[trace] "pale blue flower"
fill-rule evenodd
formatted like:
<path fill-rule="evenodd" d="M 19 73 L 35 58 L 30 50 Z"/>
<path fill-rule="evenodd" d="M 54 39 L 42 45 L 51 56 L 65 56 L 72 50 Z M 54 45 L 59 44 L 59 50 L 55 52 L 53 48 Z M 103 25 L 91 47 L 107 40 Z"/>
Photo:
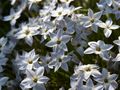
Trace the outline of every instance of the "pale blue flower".
<path fill-rule="evenodd" d="M 68 43 L 71 37 L 70 35 L 63 35 L 63 34 L 62 30 L 58 30 L 56 34 L 54 33 L 50 34 L 51 38 L 51 40 L 50 41 L 46 43 L 46 46 L 50 47 L 54 47 L 53 48 L 56 52 L 57 49 L 61 49 L 65 51 L 67 51 L 67 48 L 66 43 Z"/>
<path fill-rule="evenodd" d="M 86 28 L 91 27 L 94 32 L 97 32 L 98 28 L 96 24 L 97 22 L 101 17 L 102 16 L 102 12 L 98 12 L 94 14 L 92 10 L 90 9 L 88 9 L 88 16 L 83 16 L 81 19 L 83 23 L 83 26 L 86 27 Z"/>
<path fill-rule="evenodd" d="M 60 3 L 57 8 L 56 9 L 55 11 L 54 9 L 51 13 L 51 16 L 56 18 L 56 20 L 62 20 L 63 19 L 65 15 L 70 15 L 74 13 L 74 11 L 75 11 L 81 8 L 82 7 L 76 7 L 76 8 L 72 6 L 69 6 L 65 4 L 60 5 Z"/>
<path fill-rule="evenodd" d="M 112 30 L 115 30 L 119 28 L 120 26 L 118 25 L 112 25 L 113 23 L 114 22 L 110 19 L 108 19 L 108 21 L 107 19 L 105 23 L 101 21 L 97 22 L 97 25 L 102 28 L 104 29 L 104 33 L 105 37 L 108 37 L 106 38 L 110 37 L 111 33 L 112 35 Z"/>
<path fill-rule="evenodd" d="M 60 68 L 61 68 L 66 71 L 68 71 L 68 67 L 67 62 L 70 61 L 70 57 L 66 55 L 64 55 L 64 51 L 61 51 L 57 52 L 53 52 L 51 58 L 52 56 L 52 61 L 49 62 L 48 67 L 53 69 L 53 67 L 55 72 Z"/>
<path fill-rule="evenodd" d="M 94 41 L 88 42 L 88 45 L 91 46 L 87 48 L 84 52 L 86 54 L 93 54 L 94 53 L 99 55 L 100 57 L 105 58 L 107 57 L 103 57 L 107 55 L 106 54 L 109 50 L 113 48 L 113 45 L 109 44 L 105 44 L 104 41 L 99 40 L 96 42 Z"/>
<path fill-rule="evenodd" d="M 22 12 L 25 8 L 26 4 L 22 3 L 20 6 L 19 5 L 17 9 L 15 9 L 11 8 L 10 13 L 10 15 L 3 17 L 3 20 L 6 21 L 10 21 L 10 23 L 13 27 L 16 23 L 16 20 L 20 18 Z"/>
<path fill-rule="evenodd" d="M 28 52 L 24 52 L 22 56 L 19 57 L 21 58 L 17 61 L 17 65 L 19 65 L 19 68 L 20 70 L 33 69 L 37 68 L 39 66 L 38 63 L 39 55 L 37 55 L 35 54 L 35 50 L 33 49 L 32 51 Z"/>
<path fill-rule="evenodd" d="M 30 70 L 26 70 L 27 77 L 22 81 L 20 85 L 21 85 L 21 88 L 28 89 L 33 88 L 33 90 L 45 90 L 44 84 L 46 84 L 49 79 L 48 77 L 44 76 L 43 77 L 44 71 L 44 67 L 40 67 L 38 68 L 34 71 L 29 69 Z M 39 88 L 38 89 L 38 87 L 39 87 Z"/>
<path fill-rule="evenodd" d="M 46 40 L 51 32 L 52 34 L 54 30 L 55 32 L 56 28 L 56 27 L 53 22 L 49 21 L 47 21 L 42 24 L 41 25 L 40 31 L 40 35 L 42 35 L 43 39 Z"/>
<path fill-rule="evenodd" d="M 95 81 L 99 83 L 97 84 L 96 89 L 99 90 L 105 90 L 103 89 L 108 90 L 115 90 L 118 86 L 117 82 L 116 81 L 117 77 L 118 79 L 118 75 L 116 74 L 110 74 L 110 72 L 108 72 L 108 70 L 104 68 L 103 67 L 101 75 L 95 78 Z"/>
<path fill-rule="evenodd" d="M 64 18 L 66 19 L 62 19 L 61 21 L 58 21 L 58 29 L 62 29 L 63 31 L 63 33 L 68 34 L 73 34 L 75 31 L 75 22 L 73 22 L 70 18 L 66 17 Z"/>
<path fill-rule="evenodd" d="M 83 73 L 83 78 L 86 80 L 91 76 L 95 77 L 97 75 L 101 75 L 101 73 L 99 71 L 99 67 L 97 65 L 93 64 L 88 64 L 86 65 L 80 65 L 76 68 L 75 73 L 78 74 Z"/>
<path fill-rule="evenodd" d="M 31 37 L 39 34 L 38 28 L 39 30 L 39 27 L 32 27 L 26 24 L 26 25 L 21 24 L 23 25 L 21 26 L 19 31 L 15 34 L 15 37 L 18 39 L 23 39 L 24 38 L 26 42 L 29 46 L 32 46 L 33 42 L 33 37 Z"/>

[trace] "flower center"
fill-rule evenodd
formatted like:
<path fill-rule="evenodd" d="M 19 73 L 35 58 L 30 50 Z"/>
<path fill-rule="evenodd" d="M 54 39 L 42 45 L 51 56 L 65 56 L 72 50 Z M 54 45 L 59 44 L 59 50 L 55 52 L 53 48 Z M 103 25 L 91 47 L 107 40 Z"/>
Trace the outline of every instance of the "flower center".
<path fill-rule="evenodd" d="M 60 44 L 61 42 L 61 40 L 59 38 L 57 41 L 57 44 Z"/>
<path fill-rule="evenodd" d="M 26 35 L 29 35 L 30 33 L 29 29 L 28 31 L 27 29 L 25 32 Z"/>
<path fill-rule="evenodd" d="M 34 62 L 32 60 L 28 60 L 28 63 L 31 64 Z"/>
<path fill-rule="evenodd" d="M 67 31 L 67 28 L 65 27 L 62 29 L 65 31 Z"/>
<path fill-rule="evenodd" d="M 58 12 L 58 15 L 61 15 L 62 13 L 63 12 Z"/>
<path fill-rule="evenodd" d="M 62 62 L 62 59 L 61 58 L 57 59 L 60 61 L 58 62 Z"/>
<path fill-rule="evenodd" d="M 89 20 L 93 23 L 94 21 L 94 19 Z"/>
<path fill-rule="evenodd" d="M 100 47 L 96 47 L 96 51 L 101 51 Z"/>
<path fill-rule="evenodd" d="M 104 80 L 105 83 L 108 83 L 108 79 L 106 77 Z"/>
<path fill-rule="evenodd" d="M 32 78 L 33 82 L 37 83 L 38 79 L 37 77 L 33 77 L 33 80 Z"/>
<path fill-rule="evenodd" d="M 91 71 L 90 67 L 86 67 L 88 68 L 84 68 L 86 69 L 84 70 L 88 72 Z"/>

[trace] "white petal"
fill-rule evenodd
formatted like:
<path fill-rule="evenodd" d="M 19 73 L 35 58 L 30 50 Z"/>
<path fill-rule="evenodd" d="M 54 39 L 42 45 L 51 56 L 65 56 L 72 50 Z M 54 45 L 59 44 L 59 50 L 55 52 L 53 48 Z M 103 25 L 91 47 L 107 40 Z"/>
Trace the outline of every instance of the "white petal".
<path fill-rule="evenodd" d="M 39 81 L 37 82 L 41 84 L 44 83 L 48 83 L 46 82 L 50 79 L 48 77 L 44 76 L 43 76 L 41 77 L 40 77 Z"/>
<path fill-rule="evenodd" d="M 108 76 L 108 70 L 104 68 L 102 70 L 102 76 L 104 77 Z"/>
<path fill-rule="evenodd" d="M 67 63 L 62 63 L 61 68 L 66 71 L 68 71 L 68 67 Z"/>
<path fill-rule="evenodd" d="M 113 85 L 110 85 L 108 90 L 116 90 L 111 86 Z"/>
<path fill-rule="evenodd" d="M 109 28 L 112 29 L 118 29 L 120 27 L 117 25 L 113 25 Z"/>
<path fill-rule="evenodd" d="M 5 84 L 9 78 L 7 77 L 3 77 L 1 78 L 0 79 L 0 86 L 1 86 Z"/>
<path fill-rule="evenodd" d="M 93 87 L 94 85 L 92 80 L 90 79 L 88 79 L 86 83 L 87 86 L 89 87 Z"/>
<path fill-rule="evenodd" d="M 91 18 L 93 18 L 94 14 L 92 10 L 90 9 L 88 9 L 88 16 Z"/>
<path fill-rule="evenodd" d="M 100 19 L 102 15 L 102 11 L 100 12 L 98 12 L 94 14 L 94 18 L 97 20 L 99 20 Z"/>
<path fill-rule="evenodd" d="M 102 28 L 106 28 L 107 27 L 106 24 L 101 21 L 97 21 L 96 24 L 97 25 Z"/>
<path fill-rule="evenodd" d="M 110 19 L 109 18 L 106 22 L 106 25 L 110 27 L 112 25 L 113 21 Z"/>
<path fill-rule="evenodd" d="M 24 87 L 27 88 L 31 88 L 32 86 L 31 87 L 32 82 L 30 78 L 28 78 L 24 79 L 20 84 Z"/>
<path fill-rule="evenodd" d="M 57 62 L 55 66 L 55 68 L 54 72 L 55 72 L 61 67 L 61 63 Z"/>
<path fill-rule="evenodd" d="M 66 43 L 70 40 L 71 36 L 67 35 L 64 35 L 62 36 L 62 40 L 65 44 Z"/>
<path fill-rule="evenodd" d="M 114 43 L 119 46 L 120 46 L 120 40 L 114 40 L 113 43 Z"/>
<path fill-rule="evenodd" d="M 37 75 L 39 76 L 43 76 L 44 72 L 44 67 L 39 67 L 36 72 Z"/>
<path fill-rule="evenodd" d="M 91 54 L 95 52 L 96 51 L 91 48 L 87 48 L 84 52 L 86 54 Z"/>
<path fill-rule="evenodd" d="M 12 19 L 13 16 L 6 16 L 2 19 L 5 21 L 8 21 Z"/>
<path fill-rule="evenodd" d="M 33 42 L 33 40 L 32 36 L 27 37 L 25 39 L 26 43 L 30 46 L 32 46 Z"/>
<path fill-rule="evenodd" d="M 56 41 L 54 40 L 50 40 L 52 41 L 47 42 L 46 46 L 50 47 L 54 47 L 56 45 Z"/>
<path fill-rule="evenodd" d="M 90 21 L 86 21 L 88 22 L 85 22 L 84 27 L 88 28 L 88 27 L 92 26 L 92 23 Z"/>
<path fill-rule="evenodd" d="M 112 60 L 115 61 L 120 61 L 120 53 L 118 54 L 117 55 L 115 59 Z"/>
<path fill-rule="evenodd" d="M 108 6 L 111 6 L 113 1 L 111 0 L 105 0 Z"/>
<path fill-rule="evenodd" d="M 111 33 L 112 35 L 112 30 L 106 29 L 104 29 L 104 34 L 106 38 L 110 37 Z"/>
<path fill-rule="evenodd" d="M 84 77 L 86 80 L 90 77 L 91 73 L 92 72 L 85 72 L 84 75 Z"/>
<path fill-rule="evenodd" d="M 53 67 L 54 65 L 55 67 L 56 62 L 57 64 L 56 60 L 52 60 L 48 65 L 48 67 L 52 69 Z"/>
<path fill-rule="evenodd" d="M 88 44 L 91 48 L 95 48 L 99 45 L 94 41 L 90 41 L 92 42 L 88 42 Z"/>

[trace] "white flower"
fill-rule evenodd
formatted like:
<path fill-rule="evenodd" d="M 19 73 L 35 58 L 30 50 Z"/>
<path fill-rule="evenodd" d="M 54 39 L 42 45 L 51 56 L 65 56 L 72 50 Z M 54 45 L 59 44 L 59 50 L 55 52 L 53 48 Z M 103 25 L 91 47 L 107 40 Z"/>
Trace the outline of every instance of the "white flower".
<path fill-rule="evenodd" d="M 20 39 L 25 38 L 26 43 L 31 46 L 33 42 L 33 40 L 32 36 L 39 34 L 39 30 L 38 32 L 39 27 L 31 27 L 27 25 L 22 25 L 21 28 L 22 29 L 15 34 L 15 35 L 17 39 Z"/>
<path fill-rule="evenodd" d="M 28 52 L 24 52 L 22 56 L 20 56 L 20 60 L 18 60 L 17 65 L 19 65 L 19 69 L 22 70 L 30 69 L 34 69 L 38 66 L 38 62 L 39 56 L 35 54 L 35 50 L 33 48 L 33 50 L 27 53 Z"/>
<path fill-rule="evenodd" d="M 45 23 L 41 24 L 40 35 L 42 35 L 44 39 L 48 39 L 47 38 L 50 33 L 54 33 L 53 32 L 56 28 L 56 26 L 52 23 L 54 22 L 49 21 L 47 22 L 43 22 Z"/>
<path fill-rule="evenodd" d="M 101 54 L 102 52 L 110 50 L 113 46 L 114 45 L 109 44 L 105 44 L 103 41 L 99 40 L 96 42 L 94 41 L 88 42 L 88 45 L 91 46 L 84 51 L 85 54 L 90 54 L 94 53 L 97 54 Z"/>
<path fill-rule="evenodd" d="M 10 21 L 10 23 L 13 27 L 16 23 L 16 20 L 20 18 L 22 12 L 25 8 L 26 7 L 26 3 L 22 2 L 23 3 L 19 6 L 17 7 L 19 8 L 15 9 L 11 8 L 10 13 L 10 15 L 3 17 L 3 20 L 6 21 Z M 14 3 L 13 1 L 12 3 Z"/>
<path fill-rule="evenodd" d="M 75 72 L 77 73 L 82 72 L 84 76 L 85 79 L 87 80 L 91 75 L 95 77 L 97 75 L 101 75 L 99 71 L 98 72 L 99 67 L 93 64 L 90 64 L 86 65 L 80 65 Z"/>
<path fill-rule="evenodd" d="M 84 78 L 81 72 L 81 76 L 77 78 L 71 78 L 71 88 L 68 90 L 97 90 L 91 78 L 89 78 L 86 80 L 84 80 Z M 87 84 L 84 83 L 85 81 L 86 83 Z"/>
<path fill-rule="evenodd" d="M 98 26 L 96 24 L 101 17 L 102 16 L 102 12 L 99 12 L 95 13 L 90 9 L 88 9 L 88 16 L 84 16 L 81 18 L 81 22 L 82 21 L 84 25 L 83 26 L 87 28 L 90 27 L 91 27 L 94 32 L 97 32 L 98 30 Z"/>
<path fill-rule="evenodd" d="M 63 16 L 67 14 L 66 10 L 62 7 L 57 7 L 57 9 L 52 11 L 51 14 L 52 17 L 57 17 L 58 21 L 59 20 L 63 19 Z"/>
<path fill-rule="evenodd" d="M 68 67 L 67 62 L 69 62 L 71 58 L 72 57 L 67 56 L 69 55 L 64 55 L 64 51 L 61 51 L 57 52 L 53 52 L 51 58 L 52 56 L 52 61 L 49 62 L 48 67 L 51 68 L 55 67 L 54 71 L 56 72 L 59 68 L 61 68 L 66 71 L 68 71 Z"/>
<path fill-rule="evenodd" d="M 84 52 L 86 54 L 92 54 L 93 53 L 101 55 L 100 56 L 100 57 L 105 58 L 107 58 L 104 56 L 108 55 L 106 53 L 111 49 L 113 48 L 113 45 L 109 44 L 105 44 L 103 41 L 99 40 L 97 42 L 93 41 L 92 42 L 88 42 L 88 45 L 91 46 L 87 48 Z"/>
<path fill-rule="evenodd" d="M 48 78 L 45 76 L 43 76 L 44 72 L 44 67 L 39 67 L 39 68 L 35 70 L 37 71 L 30 70 L 26 70 L 27 77 L 21 82 L 21 88 L 28 89 L 33 88 L 33 90 L 35 89 L 36 90 L 45 90 L 42 88 L 46 88 L 44 87 L 44 83 L 45 85 L 49 79 L 50 78 Z M 37 89 L 35 88 L 40 87 Z"/>
<path fill-rule="evenodd" d="M 105 23 L 101 21 L 97 22 L 97 25 L 102 28 L 104 28 L 104 34 L 107 38 L 110 37 L 111 33 L 112 35 L 112 30 L 118 29 L 119 27 L 119 25 L 112 25 L 113 23 L 114 22 L 110 19 L 108 19 Z"/>
<path fill-rule="evenodd" d="M 64 19 L 62 18 L 66 15 L 70 15 L 76 10 L 80 9 L 82 7 L 73 8 L 75 7 L 71 7 L 64 5 L 59 6 L 61 5 L 59 5 L 55 11 L 54 9 L 51 13 L 51 16 L 54 17 L 56 17 L 57 21 L 58 20 Z"/>
<path fill-rule="evenodd" d="M 110 74 L 110 72 L 108 72 L 108 70 L 104 68 L 103 68 L 101 76 L 96 77 L 95 81 L 98 82 L 98 83 L 96 87 L 97 90 L 104 90 L 102 89 L 109 90 L 115 90 L 118 86 L 117 82 L 115 80 L 119 77 L 115 74 Z"/>
<path fill-rule="evenodd" d="M 63 19 L 59 21 L 58 20 L 58 25 L 57 29 L 61 29 L 65 32 L 62 33 L 67 34 L 73 34 L 75 31 L 75 22 L 72 21 L 71 18 L 65 17 L 65 19 Z"/>
<path fill-rule="evenodd" d="M 55 33 L 51 33 L 50 36 L 51 36 L 51 40 L 48 42 L 47 42 L 46 46 L 50 47 L 54 47 L 53 48 L 55 51 L 59 49 L 61 49 L 65 51 L 67 51 L 67 48 L 66 43 L 68 43 L 71 37 L 70 35 L 63 35 L 63 34 L 62 30 L 58 30 L 56 34 Z"/>

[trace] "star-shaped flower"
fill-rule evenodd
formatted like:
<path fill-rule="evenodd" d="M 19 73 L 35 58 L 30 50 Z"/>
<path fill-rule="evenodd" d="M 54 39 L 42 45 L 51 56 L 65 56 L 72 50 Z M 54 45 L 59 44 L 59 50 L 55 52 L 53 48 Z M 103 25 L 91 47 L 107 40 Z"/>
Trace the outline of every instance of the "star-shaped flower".
<path fill-rule="evenodd" d="M 117 74 L 110 74 L 110 72 L 108 72 L 108 70 L 104 68 L 103 69 L 101 74 L 102 75 L 97 77 L 96 76 L 95 81 L 99 83 L 97 84 L 96 89 L 99 90 L 104 90 L 102 89 L 109 90 L 115 90 L 118 86 L 117 81 L 116 83 L 117 76 L 118 78 Z"/>
<path fill-rule="evenodd" d="M 67 48 L 66 43 L 68 43 L 71 37 L 70 35 L 63 35 L 63 34 L 62 30 L 58 30 L 56 34 L 54 33 L 51 34 L 50 37 L 51 35 L 51 39 L 46 45 L 46 46 L 51 47 L 53 47 L 55 51 L 58 49 L 63 49 L 61 50 L 67 51 Z"/>
<path fill-rule="evenodd" d="M 46 84 L 49 79 L 48 77 L 44 76 L 43 77 L 44 71 L 44 67 L 40 67 L 38 68 L 34 71 L 29 69 L 30 70 L 26 70 L 27 77 L 21 82 L 21 88 L 28 89 L 32 88 L 36 90 L 44 90 L 45 86 L 44 88 L 44 84 Z M 39 88 L 38 89 L 38 87 L 39 87 Z"/>
<path fill-rule="evenodd" d="M 115 30 L 119 28 L 119 25 L 112 25 L 113 23 L 114 22 L 110 19 L 108 19 L 105 23 L 101 21 L 97 22 L 97 25 L 102 28 L 104 29 L 104 33 L 105 37 L 108 37 L 106 38 L 110 37 L 111 33 L 112 35 L 112 30 Z"/>
<path fill-rule="evenodd" d="M 94 41 L 88 42 L 88 45 L 91 46 L 87 48 L 84 52 L 86 54 L 93 54 L 93 53 L 97 54 L 101 57 L 105 59 L 108 59 L 104 56 L 108 55 L 105 53 L 108 53 L 109 50 L 113 48 L 113 45 L 109 44 L 105 44 L 103 41 L 99 40 L 96 42 Z"/>
<path fill-rule="evenodd" d="M 28 25 L 22 25 L 20 31 L 18 31 L 15 35 L 15 36 L 17 39 L 21 39 L 25 38 L 26 43 L 31 46 L 32 46 L 33 42 L 33 40 L 32 36 L 38 35 L 39 33 L 38 29 L 40 28 L 38 27 L 31 27 Z"/>

